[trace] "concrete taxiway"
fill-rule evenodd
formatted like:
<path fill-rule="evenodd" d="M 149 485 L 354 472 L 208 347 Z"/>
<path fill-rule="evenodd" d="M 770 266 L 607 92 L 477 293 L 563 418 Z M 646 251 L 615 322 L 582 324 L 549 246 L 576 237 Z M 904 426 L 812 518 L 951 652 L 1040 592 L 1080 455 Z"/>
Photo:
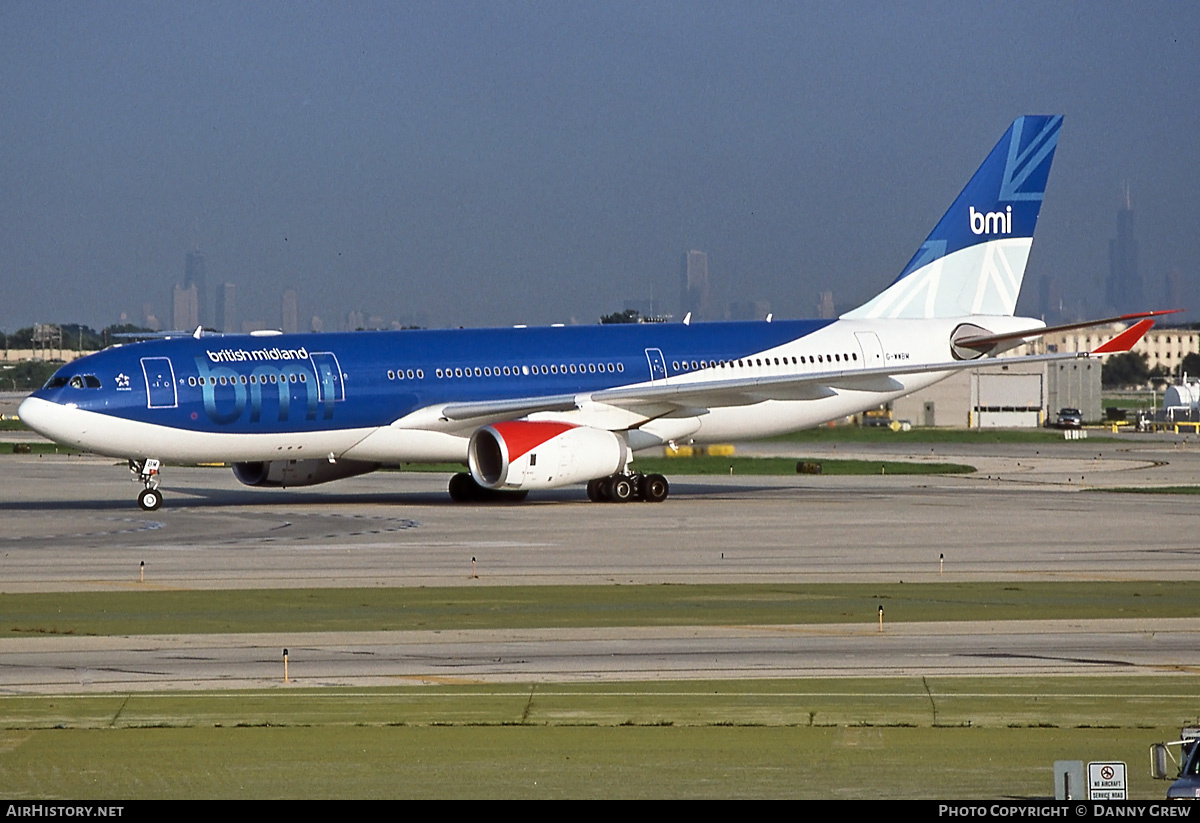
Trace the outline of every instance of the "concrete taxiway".
<path fill-rule="evenodd" d="M 36 637 L 0 640 L 0 694 L 23 694 L 257 687 L 283 684 L 282 649 L 288 648 L 291 684 L 305 687 L 394 685 L 419 683 L 464 684 L 487 682 L 589 682 L 619 680 L 832 677 L 1186 674 L 1199 674 L 1200 618 L 1147 621 L 1111 620 L 896 624 L 881 632 L 870 625 L 773 626 L 379 632 L 159 636 L 143 638 Z"/>
<path fill-rule="evenodd" d="M 153 514 L 140 511 L 134 500 L 139 487 L 117 461 L 91 457 L 12 455 L 0 462 L 0 591 L 103 589 L 133 585 L 143 561 L 150 585 L 195 588 L 683 582 L 788 582 L 1052 579 L 1200 579 L 1200 509 L 1194 496 L 1103 492 L 1103 488 L 1184 485 L 1200 477 L 1200 447 L 1191 442 L 1149 442 L 968 448 L 945 446 L 886 457 L 973 463 L 982 469 L 971 475 L 901 476 L 672 477 L 672 496 L 664 504 L 592 504 L 579 487 L 534 494 L 521 505 L 455 505 L 445 495 L 446 475 L 388 471 L 298 490 L 241 487 L 228 469 L 168 467 L 163 475 L 165 504 Z"/>
<path fill-rule="evenodd" d="M 162 510 L 142 513 L 133 501 L 138 487 L 118 461 L 92 457 L 17 455 L 0 459 L 0 592 L 190 588 L 740 582 L 1200 579 L 1200 509 L 1194 497 L 1103 492 L 1098 489 L 1192 484 L 1200 475 L 1200 447 L 1190 438 L 1177 439 L 1011 446 L 950 445 L 924 448 L 803 447 L 804 456 L 965 462 L 981 469 L 971 476 L 903 476 L 672 477 L 672 496 L 665 504 L 590 504 L 580 488 L 534 494 L 524 505 L 454 505 L 445 494 L 446 475 L 384 472 L 308 489 L 258 490 L 239 485 L 228 469 L 167 467 Z M 282 636 L 219 635 L 137 638 L 20 637 L 0 639 L 0 692 L 265 685 L 277 681 L 281 647 L 305 660 L 305 684 L 378 683 L 449 676 L 499 680 L 974 673 L 1195 672 L 1200 636 L 1199 618 L 1142 624 L 1126 621 L 895 626 L 880 636 L 870 621 L 863 626 L 706 627 L 510 633 L 460 632 Z M 782 449 L 769 443 L 741 451 Z"/>

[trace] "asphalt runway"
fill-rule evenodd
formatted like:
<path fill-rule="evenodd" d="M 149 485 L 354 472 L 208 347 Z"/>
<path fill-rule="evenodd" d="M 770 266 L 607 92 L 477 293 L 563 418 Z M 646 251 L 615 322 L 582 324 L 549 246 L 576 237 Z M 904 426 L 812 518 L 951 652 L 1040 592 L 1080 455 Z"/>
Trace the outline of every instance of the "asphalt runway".
<path fill-rule="evenodd" d="M 968 476 L 762 477 L 672 477 L 672 497 L 663 504 L 591 504 L 577 488 L 535 494 L 521 505 L 456 505 L 447 500 L 444 475 L 383 472 L 307 489 L 261 490 L 240 486 L 228 469 L 168 467 L 162 480 L 167 502 L 157 513 L 140 512 L 134 499 L 139 487 L 117 461 L 91 457 L 11 455 L 0 459 L 0 592 L 181 588 L 191 589 L 356 586 L 848 581 L 1197 579 L 1200 575 L 1200 508 L 1193 497 L 1100 492 L 1101 488 L 1191 484 L 1200 476 L 1200 447 L 1190 438 L 1026 446 L 946 446 L 900 449 L 803 447 L 804 456 L 953 461 L 975 464 L 981 471 Z M 695 627 L 684 630 L 600 630 L 585 632 L 387 634 L 101 638 L 0 638 L 0 693 L 262 685 L 278 682 L 279 651 L 290 647 L 308 685 L 445 679 L 521 680 L 971 673 L 1196 672 L 1200 617 L 1150 626 L 1121 621 L 1078 621 L 1073 624 L 896 626 L 879 636 L 874 626 Z M 793 451 L 768 444 L 741 448 L 740 453 Z"/>
<path fill-rule="evenodd" d="M 159 636 L 143 638 L 34 637 L 0 641 L 0 694 L 29 694 L 283 686 L 282 650 L 288 648 L 290 682 L 297 687 L 376 686 L 420 683 L 471 684 L 490 682 L 594 682 L 610 680 L 837 677 L 1187 674 L 1198 674 L 1199 618 L 1150 621 L 1115 620 L 899 624 L 880 630 L 870 625 L 773 626 L 481 631 L 442 631 Z"/>

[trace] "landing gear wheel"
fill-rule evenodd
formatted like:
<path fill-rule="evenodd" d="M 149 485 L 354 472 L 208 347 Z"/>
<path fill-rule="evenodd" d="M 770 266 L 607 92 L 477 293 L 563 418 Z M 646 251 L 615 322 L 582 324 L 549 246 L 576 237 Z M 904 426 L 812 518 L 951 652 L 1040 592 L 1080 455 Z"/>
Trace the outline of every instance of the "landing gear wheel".
<path fill-rule="evenodd" d="M 479 498 L 479 488 L 469 473 L 458 473 L 453 475 L 449 483 L 448 489 L 451 499 L 456 502 L 472 502 Z"/>
<path fill-rule="evenodd" d="M 138 502 L 141 509 L 145 511 L 155 511 L 162 505 L 162 494 L 155 488 L 145 488 L 138 496 Z"/>
<path fill-rule="evenodd" d="M 592 502 L 601 502 L 605 499 L 602 490 L 603 479 L 594 479 L 587 482 L 587 493 L 588 499 Z"/>
<path fill-rule="evenodd" d="M 633 499 L 635 489 L 633 481 L 628 477 L 624 475 L 616 475 L 611 479 L 610 492 L 610 499 L 614 502 L 622 503 Z"/>
<path fill-rule="evenodd" d="M 596 487 L 598 498 L 598 502 L 609 502 L 613 500 L 612 491 L 614 476 L 610 476 L 596 481 Z"/>
<path fill-rule="evenodd" d="M 642 481 L 642 499 L 647 502 L 661 502 L 666 499 L 669 493 L 669 484 L 667 480 L 664 476 L 657 474 L 651 474 L 644 477 Z"/>
<path fill-rule="evenodd" d="M 162 495 L 158 490 L 161 461 L 154 458 L 148 458 L 141 460 L 131 458 L 128 464 L 130 470 L 144 486 L 143 490 L 138 496 L 138 502 L 141 509 L 145 511 L 155 511 L 162 505 Z"/>

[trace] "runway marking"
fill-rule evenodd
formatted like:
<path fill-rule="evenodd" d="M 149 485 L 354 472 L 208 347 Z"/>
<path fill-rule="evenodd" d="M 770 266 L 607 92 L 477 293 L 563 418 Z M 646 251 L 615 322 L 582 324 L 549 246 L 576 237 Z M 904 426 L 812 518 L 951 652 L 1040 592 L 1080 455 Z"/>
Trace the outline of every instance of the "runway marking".
<path fill-rule="evenodd" d="M 189 587 L 171 586 L 170 585 L 140 582 L 135 580 L 129 581 L 101 580 L 83 580 L 79 582 L 92 585 L 139 590 L 174 592 L 180 592 L 193 591 Z"/>
<path fill-rule="evenodd" d="M 56 534 L 40 532 L 33 534 L 24 533 L 0 535 L 0 542 L 24 542 L 34 538 L 41 540 L 54 540 L 92 538 L 118 535 L 133 534 L 164 529 L 165 523 L 157 521 L 145 521 L 128 518 L 117 518 L 109 517 L 102 520 L 117 523 L 134 523 L 133 527 L 121 529 L 89 531 L 85 532 L 61 533 Z"/>

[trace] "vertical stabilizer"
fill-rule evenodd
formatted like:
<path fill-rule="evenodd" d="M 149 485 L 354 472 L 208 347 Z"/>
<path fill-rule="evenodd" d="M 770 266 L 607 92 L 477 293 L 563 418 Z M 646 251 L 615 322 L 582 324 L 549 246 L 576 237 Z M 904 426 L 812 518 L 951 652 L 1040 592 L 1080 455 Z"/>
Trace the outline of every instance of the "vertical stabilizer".
<path fill-rule="evenodd" d="M 851 318 L 930 318 L 975 315 L 1013 315 L 1062 122 L 1062 115 L 1027 115 L 1016 119 L 897 278 L 884 292 L 842 317 Z"/>

